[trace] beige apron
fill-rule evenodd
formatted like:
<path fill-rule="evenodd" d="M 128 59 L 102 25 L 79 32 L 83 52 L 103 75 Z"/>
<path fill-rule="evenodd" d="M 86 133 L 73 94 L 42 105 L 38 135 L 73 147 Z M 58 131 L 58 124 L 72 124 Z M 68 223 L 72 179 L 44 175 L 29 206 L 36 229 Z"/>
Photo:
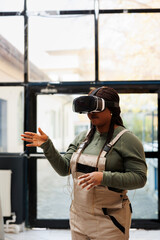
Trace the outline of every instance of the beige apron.
<path fill-rule="evenodd" d="M 125 240 L 129 239 L 129 230 L 131 222 L 131 214 L 130 203 L 126 194 L 127 191 L 119 192 L 112 191 L 105 187 L 101 185 L 93 187 L 92 189 L 88 190 L 86 188 L 82 189 L 82 187 L 78 185 L 78 177 L 88 172 L 99 171 L 105 171 L 105 167 L 106 157 L 104 156 L 107 152 L 102 151 L 97 164 L 97 156 L 93 155 L 81 154 L 81 150 L 79 148 L 77 152 L 73 153 L 70 164 L 73 180 L 74 185 L 73 194 L 73 199 L 70 211 L 70 224 L 72 236 L 72 240 L 85 240 L 83 239 L 92 240 Z"/>

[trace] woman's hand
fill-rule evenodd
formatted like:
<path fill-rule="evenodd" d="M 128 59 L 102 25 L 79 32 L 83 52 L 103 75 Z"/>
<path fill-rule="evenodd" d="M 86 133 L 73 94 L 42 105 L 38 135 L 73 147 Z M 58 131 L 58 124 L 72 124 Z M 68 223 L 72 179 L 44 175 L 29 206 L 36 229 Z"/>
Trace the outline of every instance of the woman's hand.
<path fill-rule="evenodd" d="M 22 136 L 22 140 L 31 143 L 26 145 L 28 147 L 38 147 L 42 145 L 42 144 L 48 140 L 48 136 L 40 129 L 42 128 L 38 128 L 38 130 L 40 134 L 35 133 L 31 132 L 25 132 L 25 133 L 20 136 Z"/>
<path fill-rule="evenodd" d="M 80 179 L 79 184 L 80 185 L 82 185 L 82 189 L 83 188 L 87 187 L 87 191 L 88 190 L 97 185 L 100 185 L 102 181 L 103 177 L 103 172 L 95 172 L 97 171 L 90 173 L 82 175 L 79 177 L 77 178 Z"/>

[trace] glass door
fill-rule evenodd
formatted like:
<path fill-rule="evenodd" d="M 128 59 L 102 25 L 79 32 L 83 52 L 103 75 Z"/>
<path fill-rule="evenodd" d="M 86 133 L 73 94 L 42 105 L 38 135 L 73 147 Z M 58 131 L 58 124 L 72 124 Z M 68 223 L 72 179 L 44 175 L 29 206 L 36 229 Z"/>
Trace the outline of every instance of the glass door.
<path fill-rule="evenodd" d="M 32 226 L 47 226 L 55 228 L 64 228 L 69 227 L 69 211 L 72 199 L 72 176 L 63 177 L 58 175 L 45 157 L 41 148 L 31 148 L 26 150 L 30 153 L 29 162 L 29 190 L 30 192 L 29 197 L 30 201 L 29 212 L 29 221 Z M 57 150 L 63 155 L 69 145 L 81 131 L 89 129 L 90 123 L 86 115 L 75 114 L 72 110 L 72 100 L 79 95 L 76 93 L 67 94 L 68 90 L 66 87 L 66 93 L 57 93 L 51 94 L 51 89 L 47 94 L 43 94 L 39 89 L 38 94 L 31 91 L 30 102 L 36 102 L 36 107 L 29 108 L 33 118 L 36 118 L 36 123 L 34 124 L 35 121 L 30 121 L 31 129 L 37 132 L 39 127 L 49 136 Z"/>
<path fill-rule="evenodd" d="M 72 101 L 75 96 L 74 95 L 60 94 L 54 95 L 37 95 L 37 127 L 41 127 L 44 132 L 49 136 L 57 150 L 63 154 L 66 150 L 68 146 L 73 140 L 78 133 L 89 128 L 89 121 L 86 115 L 79 115 L 75 114 L 72 110 Z M 72 196 L 72 176 L 63 177 L 59 176 L 54 170 L 46 159 L 37 159 L 37 218 L 52 219 L 69 219 L 69 210 L 71 202 Z M 43 152 L 39 147 L 36 151 Z"/>
<path fill-rule="evenodd" d="M 146 160 L 148 167 L 148 179 L 144 188 L 136 190 L 128 191 L 128 195 L 132 204 L 133 212 L 132 223 L 132 227 L 143 226 L 143 227 L 152 221 L 159 221 L 158 200 L 159 199 L 158 192 L 158 93 L 134 93 L 125 93 L 125 90 L 119 90 L 120 96 L 121 115 L 123 119 L 125 127 L 134 133 L 140 140 L 143 144 L 146 156 Z M 40 227 L 65 228 L 69 228 L 69 210 L 72 199 L 72 176 L 63 177 L 58 175 L 45 157 L 41 148 L 31 149 L 29 161 L 30 203 L 30 222 L 32 226 Z M 80 132 L 90 128 L 90 122 L 85 114 L 77 114 L 72 111 L 72 100 L 76 97 L 85 93 L 79 88 L 74 89 L 73 86 L 69 89 L 72 89 L 68 95 L 68 87 L 62 90 L 57 88 L 44 90 L 45 89 L 38 88 L 30 93 L 31 102 L 36 102 L 36 107 L 31 109 L 34 118 L 37 119 L 33 127 L 34 120 L 30 128 L 34 131 L 38 131 L 39 126 L 49 137 L 58 151 L 63 155 L 67 149 L 69 145 Z M 86 93 L 88 92 L 88 88 L 86 88 Z M 149 208 L 151 204 L 153 208 Z"/>

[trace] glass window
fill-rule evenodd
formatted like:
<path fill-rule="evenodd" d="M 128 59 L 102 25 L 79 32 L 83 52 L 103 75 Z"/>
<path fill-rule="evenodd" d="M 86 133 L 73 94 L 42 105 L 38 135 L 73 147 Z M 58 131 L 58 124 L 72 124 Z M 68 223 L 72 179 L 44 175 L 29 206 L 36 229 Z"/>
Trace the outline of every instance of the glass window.
<path fill-rule="evenodd" d="M 0 20 L 0 82 L 23 82 L 24 80 L 24 28 L 23 23 L 24 25 L 23 17 L 1 17 Z"/>
<path fill-rule="evenodd" d="M 133 190 L 128 192 L 128 195 L 130 199 L 132 206 L 133 210 L 133 214 L 132 218 L 137 219 L 158 219 L 158 195 L 157 186 L 155 180 L 156 177 L 157 179 L 157 175 L 155 173 L 155 168 L 157 172 L 158 166 L 158 160 L 156 159 L 146 159 L 147 164 L 148 168 L 148 173 L 146 186 L 141 189 Z M 143 202 L 143 206 L 142 208 L 142 204 Z"/>
<path fill-rule="evenodd" d="M 144 148 L 145 151 L 158 151 L 158 120 L 157 111 L 158 107 L 157 105 L 158 101 L 158 97 L 157 94 L 120 94 L 120 103 L 123 121 L 124 121 L 124 125 L 131 131 L 142 141 Z"/>
<path fill-rule="evenodd" d="M 11 0 L 4 0 L 6 1 L 1 1 L 0 4 L 0 11 L 8 11 L 6 12 L 15 11 L 22 11 L 24 6 L 24 0 L 13 0 L 15 1 Z"/>
<path fill-rule="evenodd" d="M 69 210 L 71 202 L 72 190 L 72 177 L 70 176 L 63 177 L 58 175 L 55 171 L 51 166 L 47 159 L 38 159 L 37 162 L 37 218 L 40 219 L 69 219 Z"/>
<path fill-rule="evenodd" d="M 37 0 L 31 1 L 33 0 L 28 0 L 27 3 L 28 10 L 36 11 L 51 10 L 80 10 L 93 9 L 94 7 L 94 0 L 80 0 L 82 1 L 76 0 L 58 0 L 60 1 L 54 0 L 50 1 L 50 0 L 41 1 Z"/>
<path fill-rule="evenodd" d="M 137 80 L 160 80 L 160 74 L 159 69 L 160 61 L 159 54 L 160 48 L 160 44 L 158 40 L 160 39 L 160 13 L 154 14 L 109 14 L 105 15 L 101 14 L 99 24 L 99 45 L 100 49 L 99 53 L 100 59 L 99 63 L 100 71 L 100 80 L 104 81 L 115 80 L 130 80 L 128 81 Z"/>
<path fill-rule="evenodd" d="M 23 152 L 23 143 L 20 136 L 23 132 L 24 114 L 23 100 L 24 96 L 23 97 L 24 92 L 22 87 L 1 87 L 0 90 L 0 152 Z"/>
<path fill-rule="evenodd" d="M 59 151 L 66 151 L 67 147 L 80 132 L 84 130 L 88 130 L 90 127 L 90 122 L 88 119 L 87 114 L 77 114 L 72 111 L 72 104 L 73 98 L 78 97 L 74 95 L 62 95 L 56 94 L 54 95 L 38 95 L 37 100 L 38 103 L 37 108 L 37 126 L 42 128 L 47 134 L 52 139 Z M 158 98 L 157 94 L 120 94 L 121 115 L 124 122 L 125 127 L 131 131 L 140 139 L 143 144 L 145 151 L 158 151 L 158 125 L 157 106 Z M 41 149 L 38 150 L 41 151 Z"/>
<path fill-rule="evenodd" d="M 141 0 L 137 1 L 125 0 L 121 1 L 123 0 L 106 0 L 108 1 L 104 0 L 100 0 L 99 3 L 100 1 L 100 9 L 128 9 L 126 8 L 130 9 L 130 8 L 134 9 L 138 9 L 153 8 L 159 8 L 160 6 L 160 2 L 157 0 Z"/>
<path fill-rule="evenodd" d="M 37 126 L 41 128 L 50 138 L 54 143 L 57 149 L 61 152 L 65 152 L 67 149 L 69 145 L 74 139 L 82 130 L 86 130 L 90 128 L 90 123 L 86 114 L 78 114 L 73 112 L 72 109 L 72 102 L 75 97 L 74 95 L 64 95 L 56 94 L 54 95 L 38 95 L 37 98 Z M 39 147 L 38 151 L 43 151 Z"/>
<path fill-rule="evenodd" d="M 86 16 L 66 17 L 50 18 L 30 17 L 29 30 L 29 39 L 30 75 L 30 81 L 51 81 L 55 82 L 66 81 L 75 81 L 94 80 L 94 36 L 94 21 L 93 16 Z"/>
<path fill-rule="evenodd" d="M 0 99 L 0 151 L 2 152 L 6 152 L 7 150 L 7 124 L 6 126 L 7 122 L 7 101 L 3 99 Z"/>

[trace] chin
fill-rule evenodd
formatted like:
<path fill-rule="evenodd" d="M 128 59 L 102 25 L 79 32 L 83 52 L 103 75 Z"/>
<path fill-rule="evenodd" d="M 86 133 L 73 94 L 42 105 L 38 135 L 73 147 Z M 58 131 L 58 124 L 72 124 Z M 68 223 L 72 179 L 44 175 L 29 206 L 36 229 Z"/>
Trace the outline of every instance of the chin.
<path fill-rule="evenodd" d="M 95 119 L 91 121 L 93 125 L 97 126 L 98 125 L 99 125 L 98 121 Z"/>

